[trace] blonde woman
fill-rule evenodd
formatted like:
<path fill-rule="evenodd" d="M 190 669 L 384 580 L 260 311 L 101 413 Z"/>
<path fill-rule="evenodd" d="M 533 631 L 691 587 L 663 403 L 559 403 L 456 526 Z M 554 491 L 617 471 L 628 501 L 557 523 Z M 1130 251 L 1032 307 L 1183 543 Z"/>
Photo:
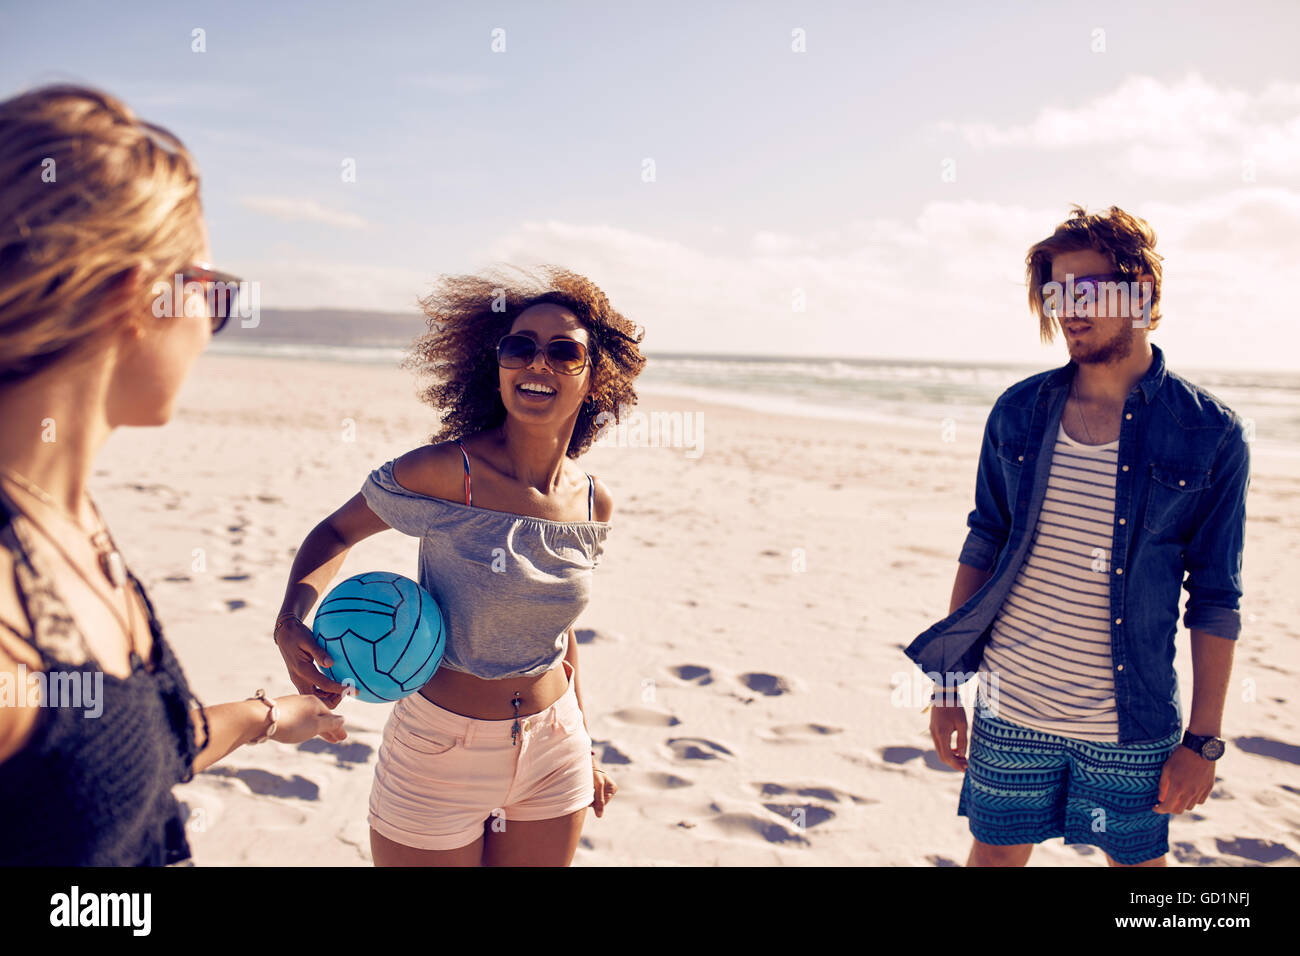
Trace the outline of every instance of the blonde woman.
<path fill-rule="evenodd" d="M 17 692 L 0 695 L 0 865 L 165 865 L 191 858 L 182 813 L 171 789 L 244 744 L 269 738 L 297 744 L 318 734 L 332 741 L 343 740 L 342 720 L 315 697 L 298 695 L 197 706 L 139 581 L 130 571 L 86 489 L 97 453 L 114 428 L 167 423 L 187 372 L 223 319 L 210 314 L 206 289 L 231 277 L 211 270 L 194 163 L 182 144 L 164 129 L 141 121 L 123 103 L 99 91 L 54 85 L 0 102 L 0 469 L 0 684 Z M 161 318 L 155 315 L 154 283 L 181 276 L 186 299 Z"/>
<path fill-rule="evenodd" d="M 443 418 L 442 430 L 426 444 L 374 470 L 359 493 L 310 532 L 296 555 L 275 636 L 296 687 L 336 705 L 344 688 L 316 668 L 330 663 L 303 622 L 355 543 L 388 527 L 420 539 L 420 582 L 438 601 L 448 623 L 445 656 L 425 687 L 394 704 L 383 735 L 370 802 L 371 847 L 375 865 L 569 865 L 580 839 L 588 806 L 600 816 L 618 788 L 596 761 L 581 702 L 574 623 L 588 600 L 614 507 L 608 488 L 576 464 L 603 425 L 636 399 L 633 382 L 646 361 L 638 349 L 641 331 L 613 309 L 593 282 L 565 270 L 550 269 L 543 282 L 514 282 L 505 277 L 453 276 L 423 302 L 432 331 L 417 342 L 411 363 L 436 379 L 422 396 Z"/>

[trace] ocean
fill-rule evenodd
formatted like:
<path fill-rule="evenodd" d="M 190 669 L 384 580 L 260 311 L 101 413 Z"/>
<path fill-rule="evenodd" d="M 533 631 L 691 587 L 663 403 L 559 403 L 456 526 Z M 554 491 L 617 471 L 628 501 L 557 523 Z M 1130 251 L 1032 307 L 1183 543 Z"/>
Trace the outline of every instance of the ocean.
<path fill-rule="evenodd" d="M 636 385 L 643 395 L 678 396 L 774 414 L 792 414 L 839 420 L 900 423 L 922 427 L 981 427 L 994 400 L 1010 385 L 1049 366 L 886 359 L 812 358 L 705 355 L 682 353 L 647 353 L 648 362 Z M 274 313 L 266 311 L 263 326 L 254 330 L 236 329 L 236 321 L 209 346 L 213 353 L 334 362 L 398 365 L 408 343 L 422 331 L 421 319 L 386 315 L 376 322 L 368 313 Z M 1190 369 L 1175 367 L 1175 371 L 1217 396 L 1246 419 L 1258 449 L 1300 456 L 1300 373 Z"/>

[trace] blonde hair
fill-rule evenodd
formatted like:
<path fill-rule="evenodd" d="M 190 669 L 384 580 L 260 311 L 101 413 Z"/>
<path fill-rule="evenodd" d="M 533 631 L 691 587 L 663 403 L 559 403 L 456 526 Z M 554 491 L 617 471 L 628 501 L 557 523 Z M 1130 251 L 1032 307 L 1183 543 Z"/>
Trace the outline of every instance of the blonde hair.
<path fill-rule="evenodd" d="M 1055 323 L 1045 307 L 1041 289 L 1051 278 L 1052 258 L 1059 253 L 1091 249 L 1108 256 L 1125 281 L 1136 281 L 1139 275 L 1152 275 L 1153 284 L 1150 312 L 1151 328 L 1155 328 L 1160 316 L 1160 295 L 1162 275 L 1161 256 L 1155 252 L 1156 234 L 1145 220 L 1127 213 L 1116 206 L 1111 206 L 1106 214 L 1087 214 L 1083 207 L 1074 204 L 1069 218 L 1055 229 L 1052 235 L 1031 247 L 1026 258 L 1026 275 L 1030 308 L 1039 318 L 1041 340 L 1051 344 L 1055 334 Z"/>
<path fill-rule="evenodd" d="M 116 317 L 99 303 L 138 264 L 156 279 L 174 273 L 202 252 L 198 167 L 180 140 L 164 128 L 140 120 L 125 104 L 105 92 L 74 85 L 61 84 L 42 87 L 0 102 L 0 385 L 22 380 L 89 345 Z"/>

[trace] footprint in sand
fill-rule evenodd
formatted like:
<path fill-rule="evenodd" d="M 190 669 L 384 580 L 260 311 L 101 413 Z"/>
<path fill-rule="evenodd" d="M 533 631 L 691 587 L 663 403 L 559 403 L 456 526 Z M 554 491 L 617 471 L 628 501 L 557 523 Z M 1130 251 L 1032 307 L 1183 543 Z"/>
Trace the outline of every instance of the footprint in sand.
<path fill-rule="evenodd" d="M 718 759 L 723 756 L 729 757 L 734 756 L 731 750 L 720 744 L 703 738 L 693 737 L 686 738 L 673 738 L 666 741 L 668 747 L 677 759 L 688 760 L 709 760 Z"/>
<path fill-rule="evenodd" d="M 186 582 L 191 580 L 190 576 L 181 574 L 182 575 L 171 575 L 163 578 L 162 581 L 173 583 Z"/>
<path fill-rule="evenodd" d="M 863 797 L 834 787 L 820 786 L 791 787 L 771 782 L 762 782 L 750 784 L 758 789 L 761 797 L 775 797 L 791 794 L 806 798 L 831 802 L 851 801 L 857 804 L 871 804 L 879 802 L 872 798 Z"/>
<path fill-rule="evenodd" d="M 757 731 L 757 736 L 766 741 L 776 743 L 792 743 L 801 744 L 824 737 L 842 733 L 843 728 L 813 723 L 783 725 Z"/>
<path fill-rule="evenodd" d="M 764 807 L 790 823 L 798 829 L 802 822 L 802 828 L 811 828 L 834 817 L 834 812 L 827 808 L 814 803 L 802 804 L 788 804 L 764 803 Z"/>
<path fill-rule="evenodd" d="M 1192 842 L 1177 842 L 1171 844 L 1171 851 L 1178 862 L 1191 865 L 1202 866 L 1225 866 L 1229 864 L 1218 858 L 1204 854 Z"/>
<path fill-rule="evenodd" d="M 243 581 L 251 578 L 251 574 L 242 573 L 238 574 L 229 574 L 220 576 L 220 580 L 225 581 Z"/>
<path fill-rule="evenodd" d="M 699 686 L 703 686 L 712 683 L 713 679 L 711 668 L 698 665 L 691 665 L 687 664 L 669 668 L 669 672 L 679 679 L 686 682 L 695 683 Z"/>
<path fill-rule="evenodd" d="M 960 864 L 949 858 L 939 855 L 931 855 L 924 858 L 927 862 L 936 867 L 958 867 Z"/>
<path fill-rule="evenodd" d="M 733 837 L 751 838 L 758 837 L 769 843 L 778 844 L 793 844 L 807 846 L 810 842 L 797 832 L 793 832 L 782 825 L 748 812 L 734 811 L 720 814 L 706 822 L 712 827 L 722 831 L 725 835 Z"/>
<path fill-rule="evenodd" d="M 739 680 L 750 690 L 768 696 L 779 696 L 791 692 L 793 688 L 787 679 L 774 675 L 762 673 L 747 673 L 739 676 Z"/>
<path fill-rule="evenodd" d="M 586 628 L 582 629 L 575 629 L 575 636 L 579 645 L 585 645 L 597 642 L 606 643 L 604 642 L 618 643 L 622 640 L 619 635 L 609 631 Z"/>
<path fill-rule="evenodd" d="M 247 602 L 239 599 L 231 599 L 225 601 L 228 610 L 233 611 L 240 609 L 247 606 Z"/>
<path fill-rule="evenodd" d="M 923 757 L 924 763 L 931 769 L 957 773 L 960 772 L 942 762 L 933 750 L 925 751 L 915 747 L 906 746 L 882 747 L 881 754 L 886 763 L 903 764 L 918 757 Z"/>
<path fill-rule="evenodd" d="M 652 726 L 669 727 L 678 725 L 682 722 L 671 714 L 644 708 L 626 708 L 609 714 L 610 717 L 622 723 L 643 726 Z"/>
<path fill-rule="evenodd" d="M 672 774 L 659 772 L 653 772 L 645 775 L 644 779 L 649 786 L 660 789 L 677 789 L 694 786 L 694 782 Z"/>
<path fill-rule="evenodd" d="M 593 740 L 593 748 L 599 748 L 599 759 L 602 764 L 617 765 L 631 764 L 632 760 L 624 754 L 613 744 L 607 741 L 601 741 Z"/>
<path fill-rule="evenodd" d="M 1270 864 L 1284 861 L 1294 863 L 1300 860 L 1296 853 L 1284 844 L 1251 838 L 1240 838 L 1233 840 L 1216 839 L 1216 846 L 1219 852 L 1263 864 Z"/>

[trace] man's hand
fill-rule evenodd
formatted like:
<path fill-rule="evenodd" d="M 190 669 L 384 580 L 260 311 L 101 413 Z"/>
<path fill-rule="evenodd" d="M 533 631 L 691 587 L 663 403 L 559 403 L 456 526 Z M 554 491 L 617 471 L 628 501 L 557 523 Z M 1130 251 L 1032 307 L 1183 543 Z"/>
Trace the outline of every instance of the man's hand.
<path fill-rule="evenodd" d="M 967 747 L 967 720 L 964 706 L 945 707 L 934 704 L 931 709 L 930 730 L 938 758 L 945 764 L 953 768 L 964 772 L 967 767 L 966 751 Z M 956 733 L 956 743 L 955 748 L 951 740 Z"/>
<path fill-rule="evenodd" d="M 1213 787 L 1215 778 L 1215 763 L 1203 758 L 1182 743 L 1176 746 L 1164 765 L 1159 786 L 1159 801 L 1154 807 L 1155 812 L 1176 814 L 1188 811 L 1206 801 Z"/>

